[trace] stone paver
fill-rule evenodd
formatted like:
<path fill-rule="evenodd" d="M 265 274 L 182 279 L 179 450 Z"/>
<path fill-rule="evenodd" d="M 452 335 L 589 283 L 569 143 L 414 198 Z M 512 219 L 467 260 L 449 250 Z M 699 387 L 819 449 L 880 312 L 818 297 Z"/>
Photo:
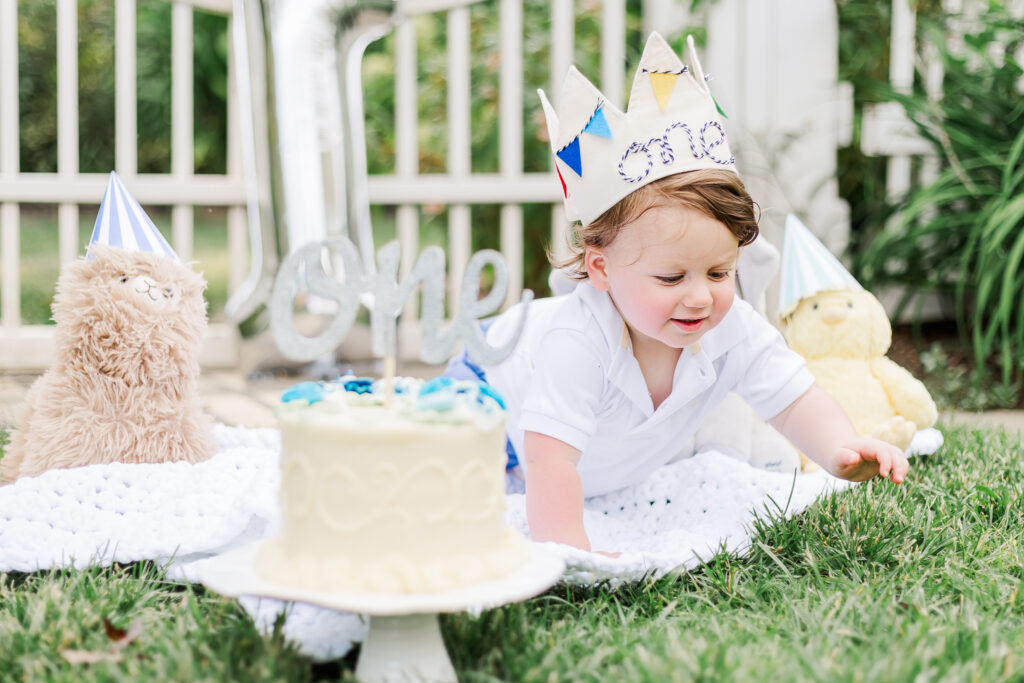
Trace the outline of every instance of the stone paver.
<path fill-rule="evenodd" d="M 1024 435 L 1024 411 L 1018 410 L 992 410 L 994 411 L 978 412 L 954 411 L 943 415 L 943 421 L 948 424 L 963 424 L 976 428 L 1003 428 L 1011 435 L 1015 434 L 1019 436 Z"/>

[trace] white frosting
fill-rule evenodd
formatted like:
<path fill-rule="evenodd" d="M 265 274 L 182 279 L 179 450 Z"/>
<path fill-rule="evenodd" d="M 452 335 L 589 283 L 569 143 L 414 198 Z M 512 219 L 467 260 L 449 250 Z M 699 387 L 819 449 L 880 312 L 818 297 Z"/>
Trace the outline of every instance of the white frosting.
<path fill-rule="evenodd" d="M 418 380 L 399 379 L 396 384 L 404 389 L 385 407 L 383 391 L 361 394 L 340 389 L 345 377 L 313 403 L 295 399 L 279 410 L 282 444 L 281 524 L 279 534 L 260 549 L 260 572 L 268 578 L 313 589 L 358 592 L 414 592 L 439 591 L 499 576 L 519 568 L 527 558 L 524 538 L 504 526 L 504 474 L 505 454 L 504 414 L 493 399 L 475 391 L 475 382 L 441 387 L 441 398 L 419 393 Z M 451 404 L 441 411 L 423 406 Z"/>

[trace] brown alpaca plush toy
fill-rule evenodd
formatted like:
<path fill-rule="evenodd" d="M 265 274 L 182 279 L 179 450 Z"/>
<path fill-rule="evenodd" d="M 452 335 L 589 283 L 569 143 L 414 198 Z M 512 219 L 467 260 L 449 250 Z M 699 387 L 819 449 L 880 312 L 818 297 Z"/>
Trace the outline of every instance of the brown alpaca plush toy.
<path fill-rule="evenodd" d="M 53 468 L 67 468 L 102 463 L 156 463 L 176 461 L 197 462 L 213 456 L 215 449 L 208 416 L 204 415 L 197 389 L 198 353 L 206 324 L 205 281 L 187 266 L 167 255 L 92 243 L 87 257 L 65 266 L 59 279 L 53 305 L 56 351 L 53 365 L 32 385 L 6 455 L 0 461 L 0 480 L 6 483 L 23 476 L 33 476 Z"/>

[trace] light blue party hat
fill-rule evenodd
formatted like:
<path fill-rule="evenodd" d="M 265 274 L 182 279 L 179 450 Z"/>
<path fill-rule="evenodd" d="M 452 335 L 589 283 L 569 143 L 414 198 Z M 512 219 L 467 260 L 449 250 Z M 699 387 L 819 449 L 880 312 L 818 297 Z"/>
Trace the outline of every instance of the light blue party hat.
<path fill-rule="evenodd" d="M 864 289 L 820 240 L 793 214 L 788 214 L 786 222 L 781 265 L 781 279 L 778 312 L 781 318 L 787 317 L 796 307 L 801 299 L 823 291 L 851 288 Z"/>
<path fill-rule="evenodd" d="M 177 255 L 145 212 L 124 186 L 115 172 L 111 171 L 108 183 L 98 214 L 90 241 L 90 245 L 101 244 L 122 248 L 131 251 L 147 252 L 166 255 L 180 262 Z M 87 258 L 91 258 L 91 254 L 87 254 Z"/>

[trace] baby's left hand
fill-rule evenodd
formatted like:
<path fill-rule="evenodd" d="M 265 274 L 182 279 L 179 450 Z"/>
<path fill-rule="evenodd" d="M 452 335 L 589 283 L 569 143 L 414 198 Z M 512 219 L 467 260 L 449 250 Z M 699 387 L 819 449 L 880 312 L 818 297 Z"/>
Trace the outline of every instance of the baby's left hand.
<path fill-rule="evenodd" d="M 852 481 L 864 481 L 879 475 L 885 477 L 898 484 L 903 482 L 909 469 L 908 459 L 902 450 L 888 443 L 869 437 L 858 437 L 845 444 L 833 455 L 828 469 L 835 476 Z"/>

